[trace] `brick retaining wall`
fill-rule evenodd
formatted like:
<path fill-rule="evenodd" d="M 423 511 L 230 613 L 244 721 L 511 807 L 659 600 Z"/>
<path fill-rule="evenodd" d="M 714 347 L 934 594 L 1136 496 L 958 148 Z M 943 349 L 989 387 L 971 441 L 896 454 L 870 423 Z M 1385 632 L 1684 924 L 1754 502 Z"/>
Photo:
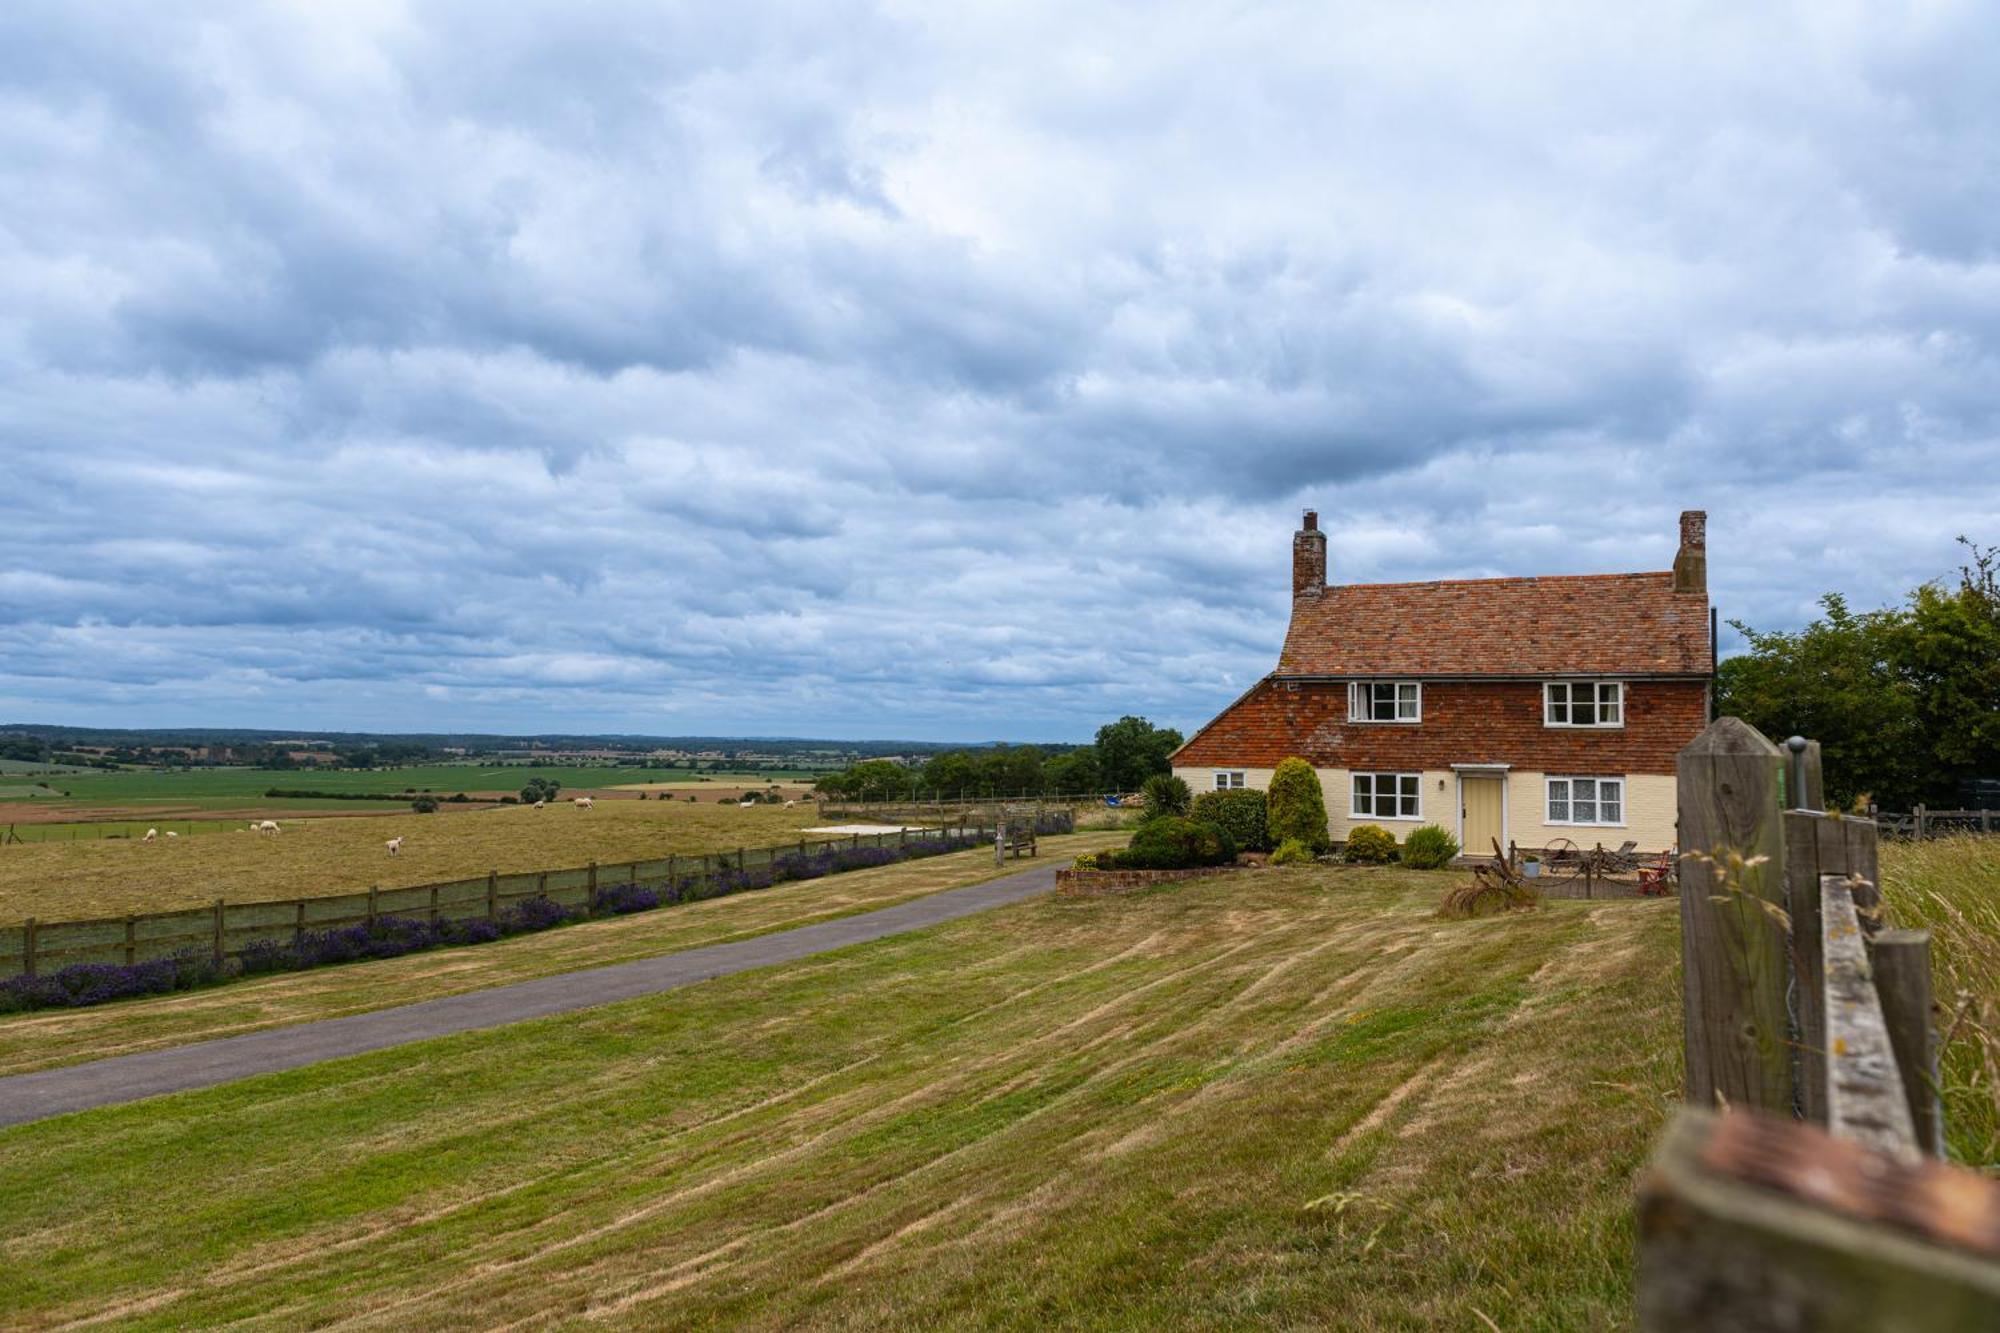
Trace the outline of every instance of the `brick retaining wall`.
<path fill-rule="evenodd" d="M 1236 866 L 1213 866 L 1181 869 L 1157 870 L 1090 870 L 1069 869 L 1057 870 L 1055 892 L 1062 896 L 1095 896 L 1118 893 L 1162 884 L 1231 873 L 1244 868 Z"/>

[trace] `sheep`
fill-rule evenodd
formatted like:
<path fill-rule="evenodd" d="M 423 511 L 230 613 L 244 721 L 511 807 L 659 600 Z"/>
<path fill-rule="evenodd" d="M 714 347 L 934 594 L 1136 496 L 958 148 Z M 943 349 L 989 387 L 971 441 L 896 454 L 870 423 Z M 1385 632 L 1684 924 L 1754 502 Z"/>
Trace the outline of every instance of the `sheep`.
<path fill-rule="evenodd" d="M 532 808 L 539 810 L 544 808 L 546 803 L 545 800 L 539 799 L 535 801 L 534 800 Z"/>
<path fill-rule="evenodd" d="M 573 805 L 580 809 L 589 809 L 594 808 L 594 803 L 593 798 L 585 796 L 573 798 Z"/>
<path fill-rule="evenodd" d="M 253 825 L 253 830 L 261 834 L 275 835 L 280 832 L 280 825 L 274 820 L 267 819 Z"/>
<path fill-rule="evenodd" d="M 158 837 L 158 830 L 155 828 L 149 828 L 143 837 L 142 841 L 149 842 L 155 841 Z"/>
<path fill-rule="evenodd" d="M 171 839 L 177 839 L 179 835 L 176 831 L 168 831 L 165 835 L 166 838 Z"/>
<path fill-rule="evenodd" d="M 397 837 L 387 840 L 385 845 L 391 857 L 398 856 L 404 841 L 404 835 L 398 835 Z"/>

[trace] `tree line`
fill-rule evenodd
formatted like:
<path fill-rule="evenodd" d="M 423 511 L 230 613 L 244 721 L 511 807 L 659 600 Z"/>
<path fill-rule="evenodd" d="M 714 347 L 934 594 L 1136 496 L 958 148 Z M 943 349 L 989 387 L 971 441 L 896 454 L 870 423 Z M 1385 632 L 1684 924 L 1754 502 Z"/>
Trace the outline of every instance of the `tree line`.
<path fill-rule="evenodd" d="M 864 761 L 818 779 L 816 789 L 829 795 L 852 799 L 872 799 L 1018 795 L 1064 795 L 1137 791 L 1149 777 L 1170 772 L 1170 756 L 1184 742 L 1181 733 L 1129 714 L 1098 729 L 1093 744 L 1052 751 L 1036 745 L 998 745 L 941 752 L 914 766 L 883 759 Z"/>
<path fill-rule="evenodd" d="M 1968 779 L 2000 777 L 2000 547 L 1980 547 L 1960 537 L 1969 555 L 1954 586 L 1947 578 L 1918 587 L 1898 606 L 1856 613 L 1837 592 L 1820 598 L 1823 615 L 1798 632 L 1763 632 L 1736 620 L 1729 623 L 1749 640 L 1750 651 L 1720 663 L 1717 684 L 1718 714 L 1740 716 L 1777 741 L 1795 733 L 1820 741 L 1828 803 L 1844 808 L 1870 800 L 1885 809 L 1906 810 L 1919 801 L 1935 809 L 1966 805 Z"/>

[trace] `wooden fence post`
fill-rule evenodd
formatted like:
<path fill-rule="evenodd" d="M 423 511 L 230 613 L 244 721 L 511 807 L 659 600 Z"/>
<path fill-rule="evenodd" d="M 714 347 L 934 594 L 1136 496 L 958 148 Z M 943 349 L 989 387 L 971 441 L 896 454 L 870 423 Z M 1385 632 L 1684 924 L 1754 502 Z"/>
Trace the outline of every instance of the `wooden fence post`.
<path fill-rule="evenodd" d="M 487 917 L 489 921 L 497 920 L 497 868 L 489 871 L 486 890 L 486 907 Z"/>
<path fill-rule="evenodd" d="M 1919 802 L 1914 806 L 1915 831 L 1914 835 L 1916 840 L 1920 842 L 1926 838 L 1927 820 L 1926 809 L 1923 803 Z"/>
<path fill-rule="evenodd" d="M 218 897 L 213 903 L 213 960 L 219 965 L 224 959 L 225 901 Z"/>
<path fill-rule="evenodd" d="M 303 935 L 305 928 L 306 900 L 302 898 L 295 902 L 295 940 Z"/>
<path fill-rule="evenodd" d="M 1790 969 L 1783 932 L 1764 910 L 1766 903 L 1783 901 L 1785 847 L 1779 804 L 1783 760 L 1778 748 L 1740 718 L 1724 717 L 1710 724 L 1677 757 L 1677 795 L 1683 854 L 1701 854 L 1683 862 L 1681 895 L 1686 1098 L 1704 1108 L 1722 1102 L 1790 1114 L 1794 1091 L 1786 995 Z M 1735 884 L 1725 883 L 1725 863 L 1734 855 L 1759 864 L 1744 866 Z"/>
<path fill-rule="evenodd" d="M 438 887 L 435 883 L 429 886 L 428 918 L 430 923 L 434 928 L 437 922 L 439 913 L 439 906 L 438 902 L 439 892 Z"/>
<path fill-rule="evenodd" d="M 27 917 L 23 927 L 23 970 L 26 977 L 33 978 L 37 976 L 37 942 L 38 925 L 36 917 Z"/>
<path fill-rule="evenodd" d="M 593 859 L 587 865 L 587 909 L 594 911 L 597 905 L 598 887 L 598 863 Z"/>
<path fill-rule="evenodd" d="M 1931 934 L 1928 929 L 1882 930 L 1873 940 L 1872 961 L 1875 983 L 1919 1148 L 1925 1156 L 1942 1156 L 1942 1108 L 1939 1093 L 1936 1044 L 1932 1026 Z"/>
<path fill-rule="evenodd" d="M 128 967 L 134 965 L 136 961 L 136 915 L 127 914 L 124 924 L 124 962 Z"/>
<path fill-rule="evenodd" d="M 379 885 L 371 885 L 368 892 L 366 913 L 367 917 L 367 923 L 371 926 L 376 922 L 378 915 L 378 905 Z"/>
<path fill-rule="evenodd" d="M 1854 881 L 1837 874 L 1823 875 L 1822 947 L 1824 956 L 1828 1049 L 1828 1127 L 1833 1133 L 1894 1157 L 1913 1159 L 1919 1155 L 1912 1117 L 1852 892 Z"/>

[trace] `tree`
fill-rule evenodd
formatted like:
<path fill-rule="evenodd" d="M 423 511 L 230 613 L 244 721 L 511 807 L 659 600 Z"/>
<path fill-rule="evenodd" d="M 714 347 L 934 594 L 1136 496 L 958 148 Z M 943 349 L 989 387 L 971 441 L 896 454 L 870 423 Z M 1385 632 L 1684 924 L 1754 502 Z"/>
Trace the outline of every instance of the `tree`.
<path fill-rule="evenodd" d="M 1043 762 L 1042 781 L 1046 790 L 1061 795 L 1089 794 L 1104 790 L 1095 747 L 1085 746 L 1052 756 Z"/>
<path fill-rule="evenodd" d="M 832 795 L 855 799 L 882 799 L 909 794 L 912 784 L 912 771 L 892 760 L 878 759 L 854 764 L 845 770 L 821 777 L 815 785 L 818 789 Z"/>
<path fill-rule="evenodd" d="M 1323 791 L 1317 773 L 1304 758 L 1287 757 L 1275 769 L 1267 791 L 1268 834 L 1274 844 L 1296 839 L 1317 854 L 1325 852 L 1331 843 Z"/>
<path fill-rule="evenodd" d="M 1157 728 L 1144 718 L 1128 715 L 1100 728 L 1096 734 L 1095 749 L 1103 780 L 1109 788 L 1119 791 L 1136 791 L 1149 776 L 1170 771 L 1170 755 L 1182 745 L 1182 734 L 1170 728 Z"/>
<path fill-rule="evenodd" d="M 553 802 L 557 797 L 561 789 L 560 783 L 552 779 L 541 777 L 528 779 L 520 794 L 522 802 L 531 804 L 537 801 Z"/>
<path fill-rule="evenodd" d="M 949 797 L 962 792 L 975 792 L 979 790 L 982 776 L 978 765 L 969 753 L 961 750 L 939 753 L 928 759 L 918 772 L 918 781 L 921 789 Z"/>

